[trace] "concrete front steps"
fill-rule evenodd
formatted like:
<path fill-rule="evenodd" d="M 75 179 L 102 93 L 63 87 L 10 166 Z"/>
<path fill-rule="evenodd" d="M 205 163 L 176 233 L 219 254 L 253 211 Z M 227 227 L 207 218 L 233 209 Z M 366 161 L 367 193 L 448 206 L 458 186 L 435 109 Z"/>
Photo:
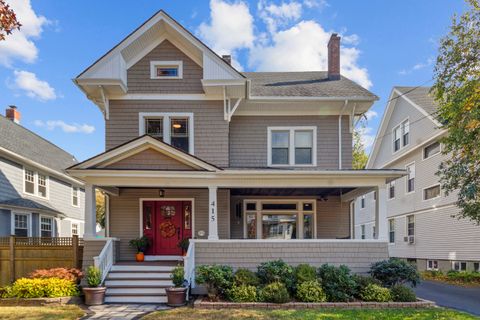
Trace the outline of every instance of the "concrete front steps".
<path fill-rule="evenodd" d="M 170 276 L 174 266 L 163 263 L 155 264 L 150 263 L 146 264 L 132 262 L 130 263 L 124 263 L 112 266 L 111 270 L 107 276 L 105 282 L 106 292 L 105 303 L 166 303 L 167 299 L 166 297 L 165 288 L 173 286 Z"/>

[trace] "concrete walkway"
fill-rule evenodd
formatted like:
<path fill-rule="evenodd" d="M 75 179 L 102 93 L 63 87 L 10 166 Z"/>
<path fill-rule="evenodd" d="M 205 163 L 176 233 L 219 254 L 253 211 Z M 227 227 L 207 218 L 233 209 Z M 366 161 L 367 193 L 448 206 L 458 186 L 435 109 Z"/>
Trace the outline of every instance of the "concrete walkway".
<path fill-rule="evenodd" d="M 105 304 L 98 306 L 91 306 L 87 308 L 92 314 L 87 315 L 82 319 L 86 319 L 107 320 L 105 319 L 123 320 L 138 319 L 147 314 L 159 310 L 166 310 L 170 308 L 166 305 L 150 304 Z"/>
<path fill-rule="evenodd" d="M 430 281 L 421 281 L 423 282 L 414 289 L 418 297 L 433 301 L 440 306 L 451 308 L 480 316 L 480 287 L 464 287 Z"/>

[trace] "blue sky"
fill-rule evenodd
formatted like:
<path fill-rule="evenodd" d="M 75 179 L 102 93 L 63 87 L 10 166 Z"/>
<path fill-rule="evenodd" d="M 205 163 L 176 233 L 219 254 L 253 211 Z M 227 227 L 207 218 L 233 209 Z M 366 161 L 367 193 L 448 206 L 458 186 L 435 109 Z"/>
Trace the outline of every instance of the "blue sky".
<path fill-rule="evenodd" d="M 366 143 L 371 144 L 392 86 L 397 85 L 417 86 L 431 79 L 434 60 L 437 52 L 438 41 L 448 30 L 453 13 L 460 13 L 467 8 L 462 0 L 344 1 L 340 0 L 246 1 L 172 1 L 137 0 L 133 1 L 109 1 L 7 0 L 16 10 L 23 28 L 0 44 L 0 106 L 17 105 L 22 115 L 22 125 L 51 141 L 82 160 L 104 151 L 104 121 L 100 112 L 70 80 L 77 75 L 157 11 L 162 8 L 220 54 L 231 53 L 237 66 L 245 71 L 266 70 L 325 70 L 325 42 L 331 32 L 339 32 L 342 37 L 342 65 L 347 76 L 367 87 L 381 98 L 373 107 L 365 134 Z"/>

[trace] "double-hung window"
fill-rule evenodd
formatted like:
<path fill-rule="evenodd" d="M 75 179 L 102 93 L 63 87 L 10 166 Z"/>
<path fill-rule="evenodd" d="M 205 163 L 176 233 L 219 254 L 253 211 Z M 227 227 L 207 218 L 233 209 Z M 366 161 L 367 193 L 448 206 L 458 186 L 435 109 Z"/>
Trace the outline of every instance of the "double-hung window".
<path fill-rule="evenodd" d="M 394 152 L 400 150 L 401 144 L 401 126 L 397 126 L 393 131 L 393 148 Z"/>
<path fill-rule="evenodd" d="M 438 260 L 427 260 L 427 264 L 426 269 L 428 270 L 437 271 L 438 269 Z"/>
<path fill-rule="evenodd" d="M 395 221 L 394 219 L 390 219 L 388 220 L 389 224 L 389 242 L 391 243 L 395 243 Z"/>
<path fill-rule="evenodd" d="M 407 223 L 407 236 L 415 236 L 415 220 L 414 215 L 409 215 L 406 217 Z"/>
<path fill-rule="evenodd" d="M 361 239 L 365 239 L 366 238 L 365 231 L 365 225 L 361 225 Z"/>
<path fill-rule="evenodd" d="M 401 126 L 402 126 L 402 147 L 404 147 L 408 145 L 409 143 L 409 121 L 407 120 L 403 122 Z"/>
<path fill-rule="evenodd" d="M 406 191 L 407 193 L 414 192 L 415 188 L 415 163 L 413 163 L 406 166 L 407 175 L 406 178 Z"/>
<path fill-rule="evenodd" d="M 79 205 L 79 188 L 77 187 L 72 186 L 72 205 L 76 207 L 80 206 Z"/>
<path fill-rule="evenodd" d="M 409 121 L 405 119 L 400 125 L 396 126 L 393 130 L 393 152 L 397 152 L 398 151 L 409 144 L 410 137 L 409 136 Z"/>
<path fill-rule="evenodd" d="M 441 149 L 440 146 L 440 142 L 437 141 L 427 146 L 423 149 L 423 159 L 427 159 L 435 155 L 440 153 Z"/>
<path fill-rule="evenodd" d="M 276 127 L 268 127 L 268 166 L 316 166 L 316 127 L 294 127 L 290 128 Z"/>
<path fill-rule="evenodd" d="M 53 231 L 54 221 L 52 217 L 48 217 L 42 216 L 40 218 L 40 233 L 41 237 L 53 237 Z"/>
<path fill-rule="evenodd" d="M 362 209 L 365 208 L 365 198 L 366 198 L 364 194 L 362 197 L 361 195 L 361 207 Z"/>
<path fill-rule="evenodd" d="M 151 113 L 139 113 L 139 135 L 147 134 L 151 136 L 175 147 L 185 152 L 193 154 L 193 113 L 157 113 L 155 112 Z"/>
<path fill-rule="evenodd" d="M 74 235 L 78 235 L 78 232 L 79 228 L 77 223 L 72 223 L 71 226 L 71 232 L 72 236 Z"/>
<path fill-rule="evenodd" d="M 394 199 L 395 197 L 395 180 L 388 182 L 388 198 L 390 199 Z"/>
<path fill-rule="evenodd" d="M 25 168 L 24 171 L 24 192 L 28 194 L 33 195 L 44 198 L 48 198 L 48 176 L 32 170 Z"/>
<path fill-rule="evenodd" d="M 28 214 L 14 213 L 13 231 L 13 235 L 21 237 L 26 237 L 30 235 L 30 217 Z"/>

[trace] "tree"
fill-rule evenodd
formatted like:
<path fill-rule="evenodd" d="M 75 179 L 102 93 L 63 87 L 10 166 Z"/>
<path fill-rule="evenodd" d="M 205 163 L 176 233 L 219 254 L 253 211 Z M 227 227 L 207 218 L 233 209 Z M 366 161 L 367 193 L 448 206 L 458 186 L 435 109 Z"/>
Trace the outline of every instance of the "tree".
<path fill-rule="evenodd" d="M 362 118 L 359 123 L 359 127 L 354 130 L 353 135 L 353 145 L 352 158 L 353 156 L 352 167 L 354 169 L 364 169 L 366 166 L 368 160 L 368 156 L 365 150 L 365 147 L 362 140 L 362 134 L 364 133 L 366 125 L 365 122 L 366 118 Z"/>
<path fill-rule="evenodd" d="M 434 71 L 434 78 L 435 82 L 432 88 L 432 92 L 439 106 L 436 117 L 441 124 L 441 128 L 446 129 L 449 134 L 442 140 L 444 147 L 443 152 L 448 158 L 441 164 L 438 174 L 443 188 L 447 194 L 458 190 L 458 197 L 457 204 L 461 210 L 458 217 L 471 219 L 480 225 L 480 5 L 479 0 L 468 0 L 471 9 L 458 18 L 454 15 L 450 32 L 441 41 L 438 55 Z"/>
<path fill-rule="evenodd" d="M 0 0 L 0 41 L 5 40 L 6 36 L 7 35 L 11 34 L 13 30 L 17 29 L 19 30 L 21 26 L 21 25 L 17 20 L 15 12 L 11 9 L 9 5 L 6 4 L 4 0 Z"/>
<path fill-rule="evenodd" d="M 102 191 L 96 190 L 96 222 L 103 228 L 105 228 L 105 214 L 106 210 L 105 205 L 105 195 Z"/>

